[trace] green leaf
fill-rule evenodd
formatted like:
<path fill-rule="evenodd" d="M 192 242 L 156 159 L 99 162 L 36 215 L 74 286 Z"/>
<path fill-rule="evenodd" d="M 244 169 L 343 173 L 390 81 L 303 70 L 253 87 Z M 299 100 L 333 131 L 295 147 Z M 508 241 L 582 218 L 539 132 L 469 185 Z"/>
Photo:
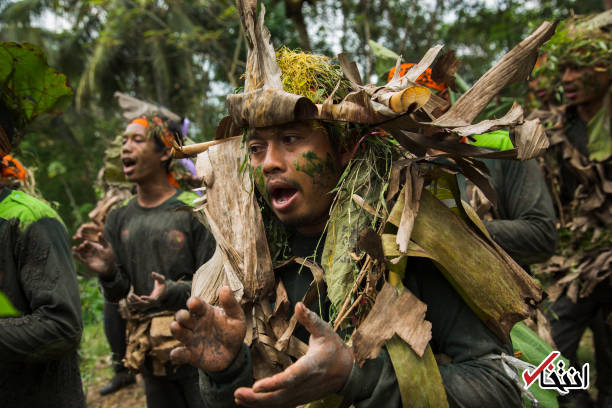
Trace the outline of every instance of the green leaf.
<path fill-rule="evenodd" d="M 607 114 L 607 104 L 605 104 L 600 110 L 589 122 L 587 126 L 588 132 L 588 143 L 587 147 L 590 160 L 600 162 L 605 160 L 612 156 L 612 139 L 610 131 L 610 119 Z"/>
<path fill-rule="evenodd" d="M 4 101 L 16 114 L 19 127 L 24 127 L 37 118 L 44 114 L 49 115 L 58 114 L 71 104 L 73 92 L 64 75 L 57 72 L 47 64 L 45 55 L 38 46 L 26 43 L 0 42 L 0 95 Z"/>
<path fill-rule="evenodd" d="M 1 292 L 0 293 L 0 317 L 15 317 L 19 316 L 19 312 L 15 309 L 6 296 Z"/>

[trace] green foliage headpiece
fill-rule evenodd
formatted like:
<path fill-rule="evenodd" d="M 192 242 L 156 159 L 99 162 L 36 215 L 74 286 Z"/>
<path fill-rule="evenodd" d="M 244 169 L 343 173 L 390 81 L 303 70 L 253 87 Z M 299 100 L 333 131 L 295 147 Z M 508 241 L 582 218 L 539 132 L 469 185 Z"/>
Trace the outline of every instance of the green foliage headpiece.
<path fill-rule="evenodd" d="M 538 76 L 542 75 L 550 77 L 558 74 L 561 66 L 568 65 L 579 67 L 591 67 L 610 71 L 612 62 L 612 51 L 609 46 L 612 42 L 612 9 L 596 15 L 584 16 L 572 16 L 560 24 L 555 34 L 546 44 L 543 48 L 543 52 L 547 55 L 547 62 L 534 70 L 534 75 Z"/>
<path fill-rule="evenodd" d="M 26 43 L 0 42 L 0 116 L 3 130 L 0 135 L 3 140 L 0 146 L 4 151 L 9 151 L 12 146 L 16 146 L 25 128 L 33 121 L 43 117 L 61 113 L 72 101 L 73 90 L 68 84 L 65 76 L 57 72 L 47 64 L 45 55 L 38 46 Z"/>

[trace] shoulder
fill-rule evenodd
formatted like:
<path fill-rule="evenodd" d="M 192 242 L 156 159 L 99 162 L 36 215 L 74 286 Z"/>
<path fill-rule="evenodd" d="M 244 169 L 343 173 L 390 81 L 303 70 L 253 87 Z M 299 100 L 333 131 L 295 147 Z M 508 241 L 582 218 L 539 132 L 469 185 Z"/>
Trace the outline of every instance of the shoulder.
<path fill-rule="evenodd" d="M 18 219 L 20 222 L 21 229 L 25 229 L 31 224 L 36 221 L 47 218 L 53 219 L 59 221 L 63 226 L 63 223 L 57 212 L 46 203 L 21 191 L 12 191 L 0 204 L 0 217 L 7 219 Z"/>
<path fill-rule="evenodd" d="M 132 196 L 127 198 L 119 203 L 114 205 L 109 213 L 107 217 L 107 221 L 116 218 L 129 211 L 129 208 L 135 205 L 136 196 Z"/>

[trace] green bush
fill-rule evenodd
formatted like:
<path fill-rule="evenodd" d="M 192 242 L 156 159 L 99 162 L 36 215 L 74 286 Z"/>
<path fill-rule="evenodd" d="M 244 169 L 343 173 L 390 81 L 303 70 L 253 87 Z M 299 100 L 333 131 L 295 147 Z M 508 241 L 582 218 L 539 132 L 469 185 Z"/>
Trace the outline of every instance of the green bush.
<path fill-rule="evenodd" d="M 103 320 L 103 314 L 104 298 L 98 286 L 97 278 L 88 278 L 80 276 L 77 276 L 80 291 L 83 322 L 84 326 L 95 325 Z"/>

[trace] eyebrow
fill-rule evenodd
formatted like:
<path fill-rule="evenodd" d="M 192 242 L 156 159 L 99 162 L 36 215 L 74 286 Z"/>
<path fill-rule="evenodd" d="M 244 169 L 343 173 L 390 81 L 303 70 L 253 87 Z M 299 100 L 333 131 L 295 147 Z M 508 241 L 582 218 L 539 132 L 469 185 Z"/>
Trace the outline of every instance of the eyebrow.
<path fill-rule="evenodd" d="M 249 129 L 248 131 L 247 129 L 246 142 L 247 142 L 258 137 L 259 135 L 256 129 Z"/>

